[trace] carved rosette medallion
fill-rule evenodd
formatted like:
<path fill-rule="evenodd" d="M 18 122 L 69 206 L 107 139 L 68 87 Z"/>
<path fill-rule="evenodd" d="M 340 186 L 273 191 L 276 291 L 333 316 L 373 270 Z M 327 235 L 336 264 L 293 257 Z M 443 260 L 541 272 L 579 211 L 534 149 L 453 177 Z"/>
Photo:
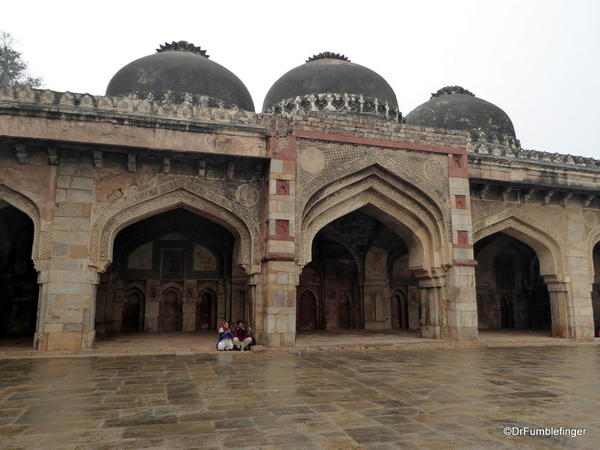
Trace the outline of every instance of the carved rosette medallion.
<path fill-rule="evenodd" d="M 598 218 L 597 214 L 593 211 L 585 211 L 584 216 L 584 221 L 585 225 L 589 228 L 595 228 L 598 224 Z"/>
<path fill-rule="evenodd" d="M 238 202 L 247 207 L 253 207 L 257 205 L 260 195 L 258 187 L 256 185 L 247 183 L 248 184 L 243 184 L 238 187 L 235 195 Z"/>
<path fill-rule="evenodd" d="M 325 167 L 325 156 L 322 150 L 315 146 L 311 145 L 304 148 L 300 153 L 298 158 L 298 162 L 302 170 L 303 170 L 311 174 L 316 174 L 322 171 Z"/>

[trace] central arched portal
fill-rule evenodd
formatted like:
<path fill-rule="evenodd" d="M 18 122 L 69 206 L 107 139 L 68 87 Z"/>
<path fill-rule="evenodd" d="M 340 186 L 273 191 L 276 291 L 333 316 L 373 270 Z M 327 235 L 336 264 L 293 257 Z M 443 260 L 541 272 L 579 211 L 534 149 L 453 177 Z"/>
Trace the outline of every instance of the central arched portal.
<path fill-rule="evenodd" d="M 345 215 L 328 224 L 317 233 L 312 243 L 312 261 L 302 269 L 297 290 L 297 329 L 300 333 L 312 330 L 389 329 L 402 328 L 419 330 L 418 286 L 409 269 L 408 248 L 404 240 L 382 222 L 368 214 L 366 210 L 360 209 Z"/>
<path fill-rule="evenodd" d="M 474 254 L 477 262 L 476 275 L 478 321 L 480 329 L 497 330 L 538 330 L 550 334 L 552 322 L 550 295 L 544 281 L 540 274 L 540 266 L 537 254 L 530 246 L 519 240 L 506 234 L 499 232 L 481 239 L 474 245 Z"/>
<path fill-rule="evenodd" d="M 237 317 L 238 311 L 245 311 L 249 316 L 250 306 L 245 304 L 246 277 L 240 270 L 232 267 L 235 239 L 234 235 L 222 226 L 204 217 L 184 209 L 179 208 L 154 215 L 126 227 L 117 234 L 114 241 L 113 261 L 106 273 L 102 274 L 97 296 L 96 311 L 96 328 L 98 333 L 206 331 L 214 334 L 218 320 L 246 320 L 250 317 Z"/>

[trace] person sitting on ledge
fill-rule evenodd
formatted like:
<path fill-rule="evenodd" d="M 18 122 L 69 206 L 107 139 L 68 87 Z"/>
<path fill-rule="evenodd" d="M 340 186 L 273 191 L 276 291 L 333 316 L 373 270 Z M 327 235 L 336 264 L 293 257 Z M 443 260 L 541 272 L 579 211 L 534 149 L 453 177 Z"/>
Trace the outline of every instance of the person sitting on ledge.
<path fill-rule="evenodd" d="M 219 334 L 217 343 L 216 347 L 218 351 L 226 351 L 233 350 L 233 344 L 232 340 L 233 336 L 228 321 L 223 321 L 219 330 Z"/>
<path fill-rule="evenodd" d="M 252 343 L 253 339 L 250 334 L 250 329 L 244 327 L 243 321 L 239 320 L 235 329 L 234 330 L 234 335 L 233 342 L 238 351 L 247 351 Z"/>

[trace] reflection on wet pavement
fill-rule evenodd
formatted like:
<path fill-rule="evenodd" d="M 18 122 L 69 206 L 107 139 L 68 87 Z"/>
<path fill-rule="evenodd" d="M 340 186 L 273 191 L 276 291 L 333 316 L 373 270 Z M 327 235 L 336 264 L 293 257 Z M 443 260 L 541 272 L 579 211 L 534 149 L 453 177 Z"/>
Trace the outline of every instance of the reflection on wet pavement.
<path fill-rule="evenodd" d="M 243 353 L 172 356 L 139 356 L 1 360 L 0 365 L 0 448 L 74 448 L 78 449 L 139 448 L 222 448 L 252 447 L 269 448 L 511 448 L 516 445 L 531 448 L 598 448 L 600 444 L 600 348 L 596 346 L 434 350 L 421 352 L 385 351 L 295 354 Z M 586 435 L 573 438 L 566 436 L 542 437 L 534 436 L 504 437 L 504 426 L 586 428 Z"/>

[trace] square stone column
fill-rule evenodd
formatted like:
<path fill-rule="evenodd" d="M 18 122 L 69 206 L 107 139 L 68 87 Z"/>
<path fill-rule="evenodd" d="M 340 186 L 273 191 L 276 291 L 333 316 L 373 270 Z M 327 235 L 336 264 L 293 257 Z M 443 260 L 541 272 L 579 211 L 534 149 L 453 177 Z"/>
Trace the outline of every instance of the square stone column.
<path fill-rule="evenodd" d="M 447 337 L 445 332 L 444 319 L 442 312 L 443 294 L 443 280 L 438 278 L 425 278 L 419 280 L 420 321 L 420 325 L 421 337 L 432 339 L 439 339 Z"/>
<path fill-rule="evenodd" d="M 452 244 L 452 266 L 447 270 L 444 307 L 444 314 L 446 322 L 446 329 L 444 334 L 447 338 L 457 340 L 469 340 L 478 338 L 477 304 L 475 282 L 475 269 L 476 261 L 474 261 L 472 220 L 470 200 L 470 189 L 467 168 L 467 156 L 465 152 L 461 154 L 448 154 L 449 168 L 449 189 L 451 212 Z"/>
<path fill-rule="evenodd" d="M 59 161 L 55 206 L 49 237 L 50 257 L 44 270 L 40 271 L 39 280 L 41 285 L 39 303 L 38 327 L 35 339 L 35 348 L 42 350 L 75 350 L 89 348 L 93 345 L 95 335 L 94 324 L 96 289 L 99 279 L 98 273 L 88 268 L 88 251 L 94 183 L 93 167 L 78 160 L 72 161 Z"/>
<path fill-rule="evenodd" d="M 77 350 L 89 348 L 93 346 L 95 335 L 94 323 L 96 290 L 99 279 L 98 273 L 74 267 L 70 269 L 63 267 L 57 269 L 55 265 L 48 270 L 39 273 L 40 288 L 38 325 L 34 343 L 36 349 L 45 351 L 64 350 Z"/>
<path fill-rule="evenodd" d="M 548 288 L 552 304 L 552 324 L 553 336 L 581 339 L 594 339 L 594 323 L 592 302 L 593 264 L 591 266 L 593 248 L 587 248 L 587 237 L 584 219 L 584 207 L 582 199 L 573 198 L 565 201 L 567 228 L 567 241 L 564 247 L 567 263 L 565 280 L 558 281 L 570 281 L 566 283 L 548 283 Z M 560 315 L 555 318 L 554 304 L 562 308 L 556 312 Z M 555 328 L 555 319 L 558 323 Z"/>
<path fill-rule="evenodd" d="M 270 138 L 268 148 L 272 157 L 268 176 L 266 202 L 264 210 L 266 228 L 264 232 L 265 243 L 262 261 L 260 296 L 257 306 L 257 333 L 261 344 L 273 347 L 294 345 L 296 332 L 296 282 L 295 231 L 295 180 L 296 172 L 295 149 L 295 138 L 291 136 L 283 138 L 274 134 Z"/>

